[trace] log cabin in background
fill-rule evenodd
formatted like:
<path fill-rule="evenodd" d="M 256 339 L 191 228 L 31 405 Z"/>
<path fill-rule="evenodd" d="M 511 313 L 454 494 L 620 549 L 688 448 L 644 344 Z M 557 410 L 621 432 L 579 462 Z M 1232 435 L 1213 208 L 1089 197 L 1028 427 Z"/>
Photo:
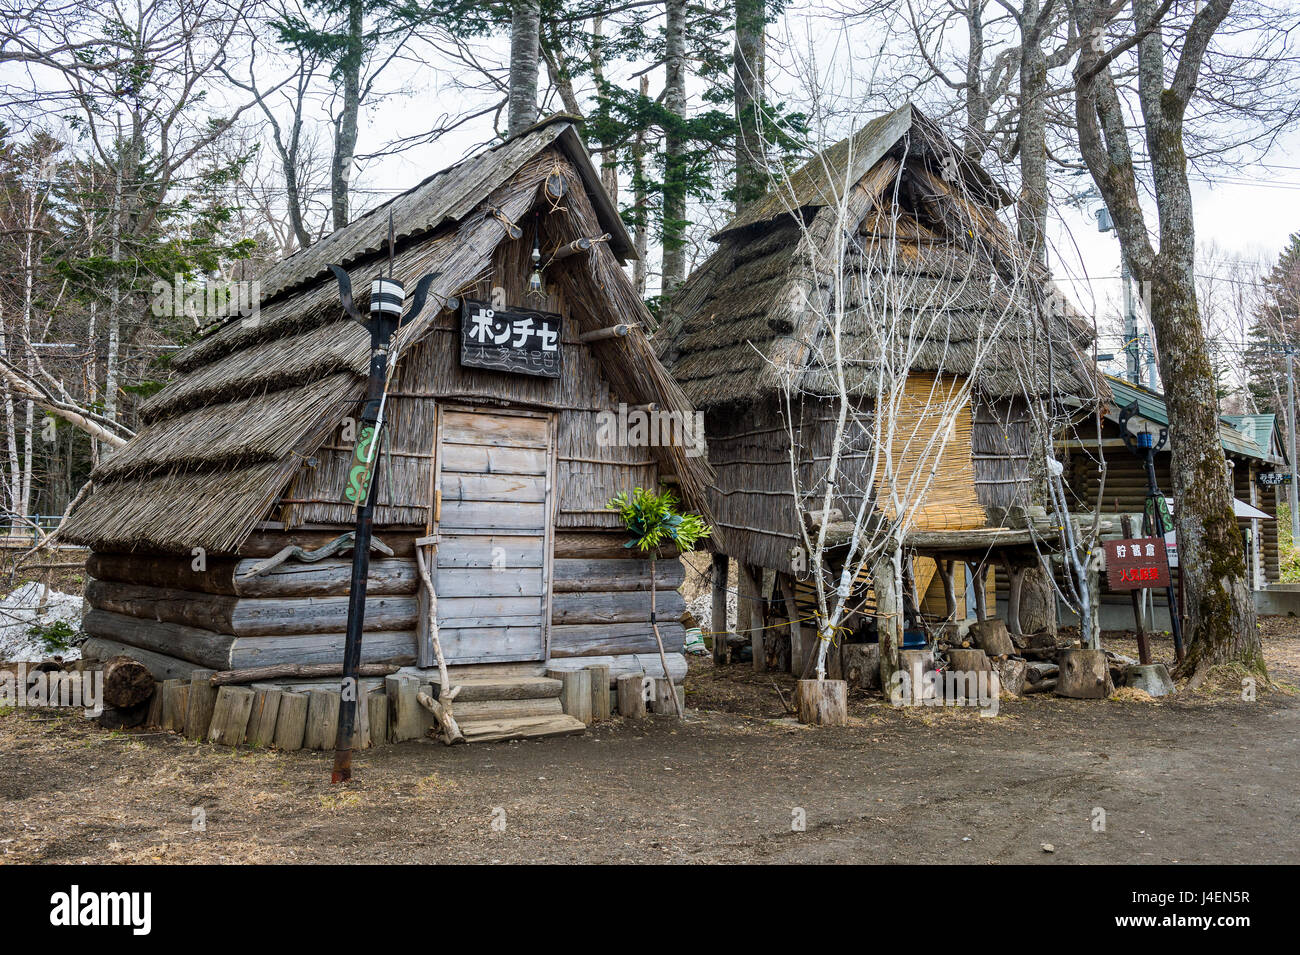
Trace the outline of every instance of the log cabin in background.
<path fill-rule="evenodd" d="M 623 547 L 627 535 L 605 503 L 619 492 L 666 483 L 699 510 L 710 475 L 705 459 L 681 443 L 644 447 L 598 439 L 603 414 L 627 405 L 691 416 L 690 404 L 656 359 L 645 333 L 650 318 L 621 266 L 633 247 L 569 119 L 558 116 L 442 172 L 270 269 L 261 280 L 260 315 L 230 319 L 175 358 L 176 378 L 142 407 L 142 431 L 95 470 L 92 493 L 65 524 L 64 538 L 90 547 L 86 652 L 103 658 L 121 652 L 147 663 L 161 679 L 193 670 L 342 662 L 351 561 L 339 555 L 303 561 L 353 528 L 355 508 L 345 497 L 355 438 L 347 432 L 363 397 L 370 352 L 368 333 L 345 317 L 328 263 L 342 264 L 359 290 L 386 262 L 390 212 L 396 233 L 395 277 L 411 289 L 424 274 L 436 273 L 425 313 L 394 336 L 376 500 L 375 536 L 387 549 L 371 561 L 362 660 L 432 663 L 429 599 L 417 573 L 416 541 L 437 535 L 437 549 L 426 546 L 435 584 L 437 629 L 447 664 L 463 676 L 471 666 L 509 701 L 535 693 L 509 681 L 604 663 L 611 681 L 622 673 L 663 674 L 650 625 L 649 562 Z M 658 617 L 673 677 L 685 674 L 681 563 L 663 558 L 658 565 Z M 545 325 L 552 346 L 508 350 Z M 300 548 L 266 573 L 251 572 L 286 548 Z M 501 323 L 500 308 L 519 312 L 524 325 Z M 464 317 L 444 304 L 461 298 Z M 526 699 L 505 707 L 526 715 Z M 481 685 L 475 703 L 493 703 Z M 551 713 L 554 699 L 536 705 Z"/>
<path fill-rule="evenodd" d="M 828 290 L 841 204 L 852 212 L 844 271 L 870 270 L 845 293 L 860 297 L 842 304 L 848 387 L 866 405 L 875 393 L 872 375 L 883 374 L 870 322 L 897 322 L 921 341 L 909 370 L 895 435 L 930 435 L 930 398 L 973 376 L 973 397 L 958 413 L 950 435 L 941 442 L 936 476 L 904 544 L 910 611 L 929 610 L 938 592 L 938 617 L 967 617 L 963 596 L 969 589 L 974 616 L 984 618 L 992 593 L 987 570 L 1006 567 L 1015 588 L 1040 561 L 1034 545 L 1051 544 L 1042 512 L 1042 446 L 1028 411 L 1029 400 L 1048 395 L 1085 417 L 1108 392 L 1085 353 L 1092 329 L 1067 307 L 1055 311 L 1040 339 L 1030 298 L 1056 296 L 1048 275 L 1022 250 L 1004 254 L 1016 241 L 992 214 L 1011 198 L 910 104 L 868 123 L 852 137 L 830 148 L 745 210 L 713 237 L 719 247 L 679 290 L 655 344 L 694 405 L 704 410 L 716 485 L 710 492 L 712 511 L 726 543 L 714 566 L 715 588 L 725 580 L 729 558 L 740 562 L 740 631 L 810 616 L 816 607 L 813 591 L 792 573 L 792 553 L 804 544 L 798 521 L 821 511 L 822 480 L 835 431 L 835 386 L 808 356 L 827 333 L 823 315 L 795 305 L 808 278 Z M 866 464 L 868 447 L 852 447 L 843 484 L 879 493 Z M 790 627 L 795 670 L 807 673 L 813 644 L 811 627 Z M 860 579 L 862 616 L 853 640 L 874 640 L 869 574 Z M 791 432 L 798 451 L 799 484 L 810 497 L 795 507 L 790 458 Z M 1009 327 L 977 364 L 978 345 L 1003 318 Z M 934 464 L 929 451 L 898 466 L 899 475 Z M 845 494 L 832 506 L 847 518 L 856 513 L 859 499 Z M 789 423 L 783 401 L 786 380 L 795 382 Z M 755 666 L 774 652 L 754 642 Z M 1020 275 L 1008 276 L 1007 259 L 1019 262 Z M 715 618 L 724 610 L 721 590 L 715 594 Z M 1018 601 L 1007 622 L 1018 631 Z M 966 586 L 966 567 L 979 584 Z M 885 298 L 864 304 L 865 294 Z"/>
<path fill-rule="evenodd" d="M 1230 469 L 1238 523 L 1246 546 L 1248 580 L 1260 613 L 1285 613 L 1300 610 L 1300 594 L 1281 583 L 1277 514 L 1278 493 L 1287 494 L 1287 484 L 1271 485 L 1264 475 L 1288 471 L 1285 445 L 1274 414 L 1220 416 L 1220 438 Z M 1168 427 L 1168 415 L 1163 394 L 1120 378 L 1107 376 L 1113 397 L 1105 406 L 1100 429 L 1083 427 L 1059 446 L 1072 505 L 1082 512 L 1097 506 L 1112 528 L 1104 537 L 1121 537 L 1115 526 L 1120 515 L 1131 515 L 1135 530 L 1140 528 L 1149 484 L 1143 459 L 1127 451 L 1118 425 L 1121 409 L 1134 404 L 1138 407 L 1130 422 L 1130 430 L 1148 429 L 1155 432 Z M 1134 618 L 1129 592 L 1113 593 L 1105 588 L 1103 579 L 1101 622 L 1104 629 L 1132 629 Z M 1154 456 L 1157 484 L 1164 496 L 1172 501 L 1171 448 L 1168 444 Z M 1157 630 L 1169 630 L 1168 602 L 1163 591 L 1148 591 L 1155 610 L 1147 608 L 1148 626 Z M 1170 568 L 1175 584 L 1180 584 L 1178 567 Z M 1105 482 L 1102 490 L 1100 462 L 1105 459 Z"/>

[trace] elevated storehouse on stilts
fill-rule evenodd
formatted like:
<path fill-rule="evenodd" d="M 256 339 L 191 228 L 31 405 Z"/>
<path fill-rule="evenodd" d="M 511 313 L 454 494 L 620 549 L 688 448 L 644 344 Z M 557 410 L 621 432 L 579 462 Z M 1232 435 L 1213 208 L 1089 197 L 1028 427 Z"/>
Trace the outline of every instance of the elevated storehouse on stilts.
<path fill-rule="evenodd" d="M 1107 390 L 1084 353 L 1092 331 L 1065 305 L 1047 275 L 994 214 L 1011 199 L 914 107 L 909 105 L 867 123 L 857 134 L 821 153 L 744 210 L 713 238 L 718 248 L 675 294 L 656 347 L 694 405 L 704 410 L 716 486 L 710 490 L 711 510 L 726 540 L 715 566 L 715 583 L 725 580 L 727 558 L 740 562 L 742 632 L 785 618 L 806 619 L 814 608 L 796 562 L 805 542 L 798 521 L 817 517 L 835 424 L 837 384 L 813 357 L 840 349 L 847 387 L 868 418 L 879 375 L 905 381 L 895 414 L 895 472 L 905 476 L 932 468 L 935 476 L 908 529 L 903 565 L 913 618 L 929 605 L 931 584 L 939 595 L 937 617 L 963 619 L 967 594 L 981 618 L 993 593 L 986 570 L 1006 567 L 1014 588 L 1037 563 L 1035 516 L 1042 517 L 1044 446 L 1031 409 L 1047 396 L 1048 418 L 1087 413 Z M 855 514 L 861 492 L 882 499 L 868 464 L 871 447 L 855 445 L 844 457 L 842 487 L 856 489 L 837 498 L 832 522 Z M 959 393 L 968 382 L 970 395 L 937 441 L 931 415 L 936 397 Z M 811 626 L 790 628 L 797 672 L 811 655 Z M 884 324 L 909 356 L 902 366 L 875 351 Z M 791 446 L 806 499 L 795 501 Z M 830 313 L 843 315 L 836 343 L 831 342 Z M 869 609 L 870 576 L 860 582 Z M 968 588 L 963 564 L 980 583 Z M 755 657 L 774 652 L 754 642 Z M 767 616 L 751 618 L 750 608 L 763 608 Z"/>

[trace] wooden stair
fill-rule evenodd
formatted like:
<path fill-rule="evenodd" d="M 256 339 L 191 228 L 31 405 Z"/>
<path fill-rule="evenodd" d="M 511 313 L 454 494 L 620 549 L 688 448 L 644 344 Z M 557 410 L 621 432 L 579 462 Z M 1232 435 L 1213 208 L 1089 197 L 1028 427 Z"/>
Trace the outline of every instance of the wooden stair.
<path fill-rule="evenodd" d="M 461 688 L 453 706 L 453 712 L 467 742 L 493 742 L 581 734 L 587 726 L 575 717 L 563 713 L 560 697 L 562 684 L 559 680 L 530 675 L 475 676 L 457 680 L 453 673 L 452 683 Z"/>

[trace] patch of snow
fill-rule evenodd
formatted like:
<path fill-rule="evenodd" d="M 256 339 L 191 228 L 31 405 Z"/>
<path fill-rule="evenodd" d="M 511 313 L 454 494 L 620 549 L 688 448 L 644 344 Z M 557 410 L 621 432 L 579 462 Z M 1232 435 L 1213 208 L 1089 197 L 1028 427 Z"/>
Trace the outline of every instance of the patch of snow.
<path fill-rule="evenodd" d="M 39 637 L 28 632 L 34 625 L 47 626 L 58 621 L 64 621 L 74 630 L 80 630 L 83 601 L 81 596 L 47 589 L 43 584 L 28 581 L 0 600 L 0 661 L 13 662 L 36 662 L 49 659 L 53 654 L 46 649 Z M 77 660 L 82 655 L 79 646 L 56 652 L 65 661 Z"/>

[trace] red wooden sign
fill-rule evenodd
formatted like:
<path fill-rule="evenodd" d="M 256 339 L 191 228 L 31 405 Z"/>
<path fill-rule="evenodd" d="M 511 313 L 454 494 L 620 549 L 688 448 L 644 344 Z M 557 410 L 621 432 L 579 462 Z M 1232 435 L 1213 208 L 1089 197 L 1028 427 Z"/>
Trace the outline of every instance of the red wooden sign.
<path fill-rule="evenodd" d="M 1106 563 L 1108 586 L 1113 591 L 1167 587 L 1170 583 L 1169 567 L 1164 539 L 1152 537 L 1137 539 L 1103 541 Z"/>

